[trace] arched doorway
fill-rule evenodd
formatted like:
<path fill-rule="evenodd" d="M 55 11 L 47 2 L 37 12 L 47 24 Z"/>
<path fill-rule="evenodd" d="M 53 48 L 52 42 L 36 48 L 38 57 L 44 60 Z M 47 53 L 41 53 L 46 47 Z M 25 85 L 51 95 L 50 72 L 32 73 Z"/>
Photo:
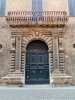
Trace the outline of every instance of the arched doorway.
<path fill-rule="evenodd" d="M 28 84 L 48 84 L 49 82 L 49 61 L 48 46 L 44 42 L 39 40 L 35 40 L 35 41 L 30 42 L 27 47 L 26 50 L 26 61 L 25 76 L 25 83 Z"/>

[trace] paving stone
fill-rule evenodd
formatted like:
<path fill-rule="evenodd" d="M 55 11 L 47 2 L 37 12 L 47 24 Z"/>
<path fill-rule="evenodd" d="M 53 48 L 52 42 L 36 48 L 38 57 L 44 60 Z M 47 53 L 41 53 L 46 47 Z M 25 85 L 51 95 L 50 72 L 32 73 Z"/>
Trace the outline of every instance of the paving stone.
<path fill-rule="evenodd" d="M 21 87 L 10 87 L 0 88 L 0 100 L 75 100 L 75 87 L 73 88 L 74 87 L 71 88 L 67 87 L 69 88 L 63 87 L 59 87 L 61 88 L 53 87 L 55 88 L 51 87 L 48 88 L 48 85 L 46 89 L 46 85 L 44 88 L 44 85 L 41 89 L 41 86 L 35 86 L 37 87 L 32 86 L 30 89 L 30 85 L 28 88 L 28 86 L 26 87 L 27 86 L 23 87 L 19 88 Z"/>

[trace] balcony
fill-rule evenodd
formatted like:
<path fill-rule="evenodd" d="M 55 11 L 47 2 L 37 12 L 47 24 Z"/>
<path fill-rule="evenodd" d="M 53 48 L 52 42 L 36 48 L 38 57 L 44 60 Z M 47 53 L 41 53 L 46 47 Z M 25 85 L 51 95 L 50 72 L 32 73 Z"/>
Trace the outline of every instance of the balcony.
<path fill-rule="evenodd" d="M 9 25 L 12 26 L 65 26 L 66 22 L 68 21 L 68 17 L 66 12 L 64 11 L 39 11 L 35 12 L 29 11 L 12 11 L 8 12 L 8 13 L 6 17 L 6 20 Z"/>

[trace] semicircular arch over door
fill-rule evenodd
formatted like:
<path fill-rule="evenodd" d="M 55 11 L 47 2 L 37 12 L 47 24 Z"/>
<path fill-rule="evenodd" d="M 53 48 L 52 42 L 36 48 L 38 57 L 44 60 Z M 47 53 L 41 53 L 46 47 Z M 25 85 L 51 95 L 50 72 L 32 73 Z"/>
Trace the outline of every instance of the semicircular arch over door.
<path fill-rule="evenodd" d="M 35 41 L 30 42 L 27 47 L 26 50 L 26 61 L 25 76 L 25 83 L 28 84 L 48 84 L 49 82 L 49 61 L 48 46 L 43 41 L 37 40 L 33 40 Z"/>

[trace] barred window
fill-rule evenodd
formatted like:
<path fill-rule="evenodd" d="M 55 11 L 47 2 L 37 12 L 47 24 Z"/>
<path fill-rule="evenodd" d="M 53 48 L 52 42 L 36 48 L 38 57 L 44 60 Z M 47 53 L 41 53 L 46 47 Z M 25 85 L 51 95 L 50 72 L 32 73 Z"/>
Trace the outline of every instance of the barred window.
<path fill-rule="evenodd" d="M 69 8 L 69 15 L 71 16 L 75 16 L 75 0 L 68 0 Z"/>
<path fill-rule="evenodd" d="M 4 16 L 5 14 L 6 2 L 6 0 L 0 0 L 0 16 Z"/>
<path fill-rule="evenodd" d="M 42 0 L 32 0 L 32 11 L 42 11 Z"/>

